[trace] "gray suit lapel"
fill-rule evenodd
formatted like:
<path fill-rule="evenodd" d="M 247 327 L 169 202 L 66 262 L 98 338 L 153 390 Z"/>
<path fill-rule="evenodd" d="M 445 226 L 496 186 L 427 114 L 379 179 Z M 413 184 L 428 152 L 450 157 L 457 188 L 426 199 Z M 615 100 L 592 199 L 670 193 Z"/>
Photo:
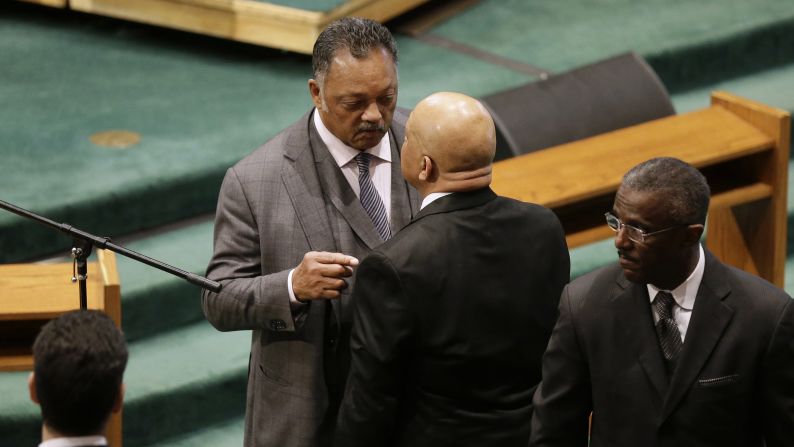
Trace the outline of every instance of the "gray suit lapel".
<path fill-rule="evenodd" d="M 282 179 L 295 211 L 312 250 L 319 251 L 337 251 L 336 243 L 327 218 L 322 188 L 319 181 L 312 151 L 310 150 L 306 133 L 301 132 L 290 135 L 285 143 L 286 147 L 285 156 L 290 162 L 285 163 L 282 172 Z M 308 114 L 304 117 L 308 126 L 310 122 L 309 118 L 312 114 Z"/>
<path fill-rule="evenodd" d="M 321 174 L 317 171 L 314 154 L 310 147 L 310 142 L 311 112 L 304 116 L 305 127 L 287 137 L 285 144 L 285 158 L 290 161 L 285 163 L 282 172 L 282 180 L 292 205 L 311 249 L 317 251 L 338 252 L 337 242 L 334 237 L 327 214 L 322 186 L 318 178 Z M 330 300 L 338 322 L 339 318 L 339 312 L 337 300 Z"/>
<path fill-rule="evenodd" d="M 677 366 L 672 378 L 670 389 L 664 404 L 662 415 L 662 421 L 670 415 L 699 374 L 733 316 L 733 310 L 722 301 L 730 292 L 730 288 L 724 280 L 726 276 L 725 268 L 710 253 L 706 251 L 706 263 L 703 279 L 698 290 L 686 337 Z"/>
<path fill-rule="evenodd" d="M 659 400 L 663 400 L 668 390 L 668 381 L 665 371 L 664 363 L 655 330 L 650 304 L 645 285 L 632 283 L 621 274 L 617 279 L 618 285 L 623 289 L 612 301 L 615 314 L 619 321 L 623 322 L 625 340 L 629 340 L 633 345 L 636 351 L 637 359 L 658 394 Z"/>

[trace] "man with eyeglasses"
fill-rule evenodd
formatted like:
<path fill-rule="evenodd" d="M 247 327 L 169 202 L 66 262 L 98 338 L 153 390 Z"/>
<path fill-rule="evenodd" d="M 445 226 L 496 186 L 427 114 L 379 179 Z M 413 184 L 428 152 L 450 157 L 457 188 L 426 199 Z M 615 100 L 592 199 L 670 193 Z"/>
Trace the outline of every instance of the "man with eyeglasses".
<path fill-rule="evenodd" d="M 536 394 L 530 446 L 588 446 L 605 446 L 791 446 L 794 438 L 794 306 L 788 294 L 759 278 L 722 263 L 700 245 L 711 193 L 704 177 L 694 167 L 674 158 L 656 158 L 635 166 L 624 177 L 606 221 L 615 232 L 619 262 L 576 279 L 564 289 L 560 302 L 560 314 L 543 360 L 543 380 Z"/>

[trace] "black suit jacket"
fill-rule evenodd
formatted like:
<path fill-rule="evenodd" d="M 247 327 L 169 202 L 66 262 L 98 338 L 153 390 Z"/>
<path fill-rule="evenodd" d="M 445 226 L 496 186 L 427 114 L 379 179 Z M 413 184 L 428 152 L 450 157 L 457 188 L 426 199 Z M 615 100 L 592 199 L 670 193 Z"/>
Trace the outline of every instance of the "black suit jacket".
<path fill-rule="evenodd" d="M 540 377 L 540 361 L 556 318 L 556 308 L 561 290 L 569 278 L 569 257 L 562 229 L 555 215 L 546 208 L 498 197 L 488 188 L 468 193 L 455 193 L 439 199 L 420 211 L 412 222 L 393 238 L 370 254 L 359 266 L 353 298 L 354 320 L 352 340 L 352 366 L 337 427 L 337 446 L 499 446 L 526 445 L 529 434 L 532 395 Z"/>
<path fill-rule="evenodd" d="M 661 352 L 653 325 L 653 318 L 646 285 L 627 282 L 618 264 L 609 266 L 577 279 L 567 286 L 560 301 L 560 315 L 543 361 L 543 381 L 536 395 L 531 444 L 537 446 L 587 446 L 588 412 L 593 411 L 590 446 L 701 446 L 738 447 L 794 445 L 794 307 L 789 296 L 764 280 L 723 264 L 707 251 L 704 274 L 696 299 L 677 368 L 668 383 Z"/>

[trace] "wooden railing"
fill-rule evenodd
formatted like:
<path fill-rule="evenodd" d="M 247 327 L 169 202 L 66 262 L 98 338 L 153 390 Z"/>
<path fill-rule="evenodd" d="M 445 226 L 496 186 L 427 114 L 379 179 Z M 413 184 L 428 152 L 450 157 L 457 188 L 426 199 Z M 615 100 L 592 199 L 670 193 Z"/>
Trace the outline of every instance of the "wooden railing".
<path fill-rule="evenodd" d="M 312 11 L 256 0 L 68 0 L 22 0 L 28 2 L 57 7 L 69 8 L 79 11 L 203 34 L 212 36 L 307 54 L 311 54 L 315 40 L 321 31 L 332 21 L 345 16 L 360 16 L 383 22 L 424 3 L 429 0 L 347 0 L 328 11 Z"/>

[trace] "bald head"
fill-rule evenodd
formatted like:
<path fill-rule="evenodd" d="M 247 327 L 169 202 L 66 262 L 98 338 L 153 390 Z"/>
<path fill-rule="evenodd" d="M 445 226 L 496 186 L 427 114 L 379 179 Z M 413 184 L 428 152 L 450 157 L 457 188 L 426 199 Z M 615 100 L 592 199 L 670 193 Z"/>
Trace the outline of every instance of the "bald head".
<path fill-rule="evenodd" d="M 481 103 L 473 98 L 458 93 L 440 92 L 432 95 L 421 101 L 410 115 L 406 128 L 406 139 L 403 149 L 403 175 L 422 193 L 425 188 L 427 193 L 441 191 L 451 192 L 478 189 L 489 185 L 491 178 L 491 165 L 495 152 L 496 141 L 494 123 L 489 113 Z"/>

